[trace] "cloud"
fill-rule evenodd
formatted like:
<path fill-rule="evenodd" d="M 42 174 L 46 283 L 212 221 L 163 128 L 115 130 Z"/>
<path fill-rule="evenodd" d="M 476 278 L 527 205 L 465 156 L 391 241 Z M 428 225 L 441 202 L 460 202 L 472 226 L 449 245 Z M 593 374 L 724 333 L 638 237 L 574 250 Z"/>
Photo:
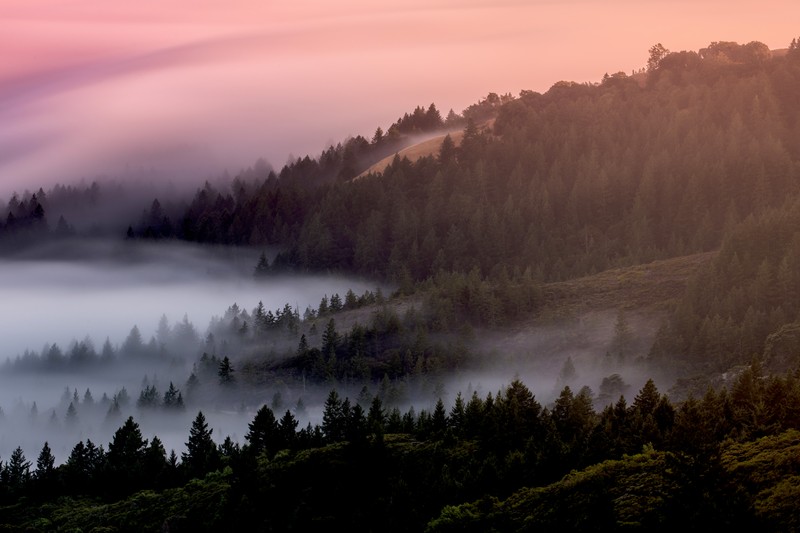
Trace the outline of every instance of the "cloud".
<path fill-rule="evenodd" d="M 269 3 L 242 0 L 222 6 L 214 2 L 164 1 L 156 11 L 151 3 L 111 3 L 88 0 L 67 8 L 56 2 L 4 6 L 4 18 L 0 23 L 0 48 L 5 59 L 0 68 L 0 136 L 5 143 L 0 160 L 0 192 L 116 171 L 128 164 L 165 165 L 162 147 L 170 147 L 169 172 L 183 179 L 202 180 L 227 167 L 232 173 L 263 156 L 274 162 L 285 162 L 287 154 L 319 153 L 328 140 L 338 141 L 351 134 L 370 135 L 377 126 L 385 127 L 412 107 L 435 102 L 439 108 L 460 110 L 490 92 L 544 91 L 557 80 L 597 81 L 607 72 L 643 67 L 647 48 L 658 40 L 671 49 L 696 48 L 716 39 L 758 39 L 748 21 L 764 18 L 736 5 L 717 14 L 718 0 L 693 4 L 690 18 L 679 9 L 665 10 L 663 3 L 569 1 L 501 2 L 414 1 L 378 3 L 364 1 Z M 772 23 L 785 26 L 799 7 L 777 0 L 758 7 L 759 13 L 782 12 L 788 16 Z M 195 149 L 179 153 L 187 147 L 198 147 L 210 157 L 197 163 Z M 782 28 L 787 44 L 796 31 Z"/>

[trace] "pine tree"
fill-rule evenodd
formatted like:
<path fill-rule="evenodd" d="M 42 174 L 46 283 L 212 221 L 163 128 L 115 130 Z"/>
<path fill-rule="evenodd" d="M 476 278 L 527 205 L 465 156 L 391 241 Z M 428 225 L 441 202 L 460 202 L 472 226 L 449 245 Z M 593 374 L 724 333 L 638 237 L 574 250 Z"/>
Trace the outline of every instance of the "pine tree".
<path fill-rule="evenodd" d="M 444 165 L 450 164 L 452 162 L 456 160 L 457 149 L 450 135 L 448 133 L 445 137 L 440 148 L 438 159 L 441 164 Z"/>
<path fill-rule="evenodd" d="M 218 464 L 218 454 L 216 445 L 211 436 L 213 430 L 208 428 L 208 425 L 202 411 L 199 411 L 190 428 L 189 439 L 186 443 L 187 451 L 182 454 L 182 464 L 187 474 L 191 478 L 203 477 L 207 473 L 216 469 Z"/>
<path fill-rule="evenodd" d="M 74 402 L 70 402 L 70 403 L 66 412 L 65 418 L 65 422 L 67 426 L 74 427 L 77 423 L 77 411 L 75 407 Z"/>
<path fill-rule="evenodd" d="M 170 382 L 168 390 L 165 392 L 163 400 L 163 406 L 167 409 L 181 409 L 184 407 L 182 397 L 180 390 L 176 388 L 172 382 Z"/>
<path fill-rule="evenodd" d="M 269 273 L 269 262 L 264 252 L 262 252 L 260 256 L 257 264 L 255 268 L 254 275 L 258 278 L 267 276 Z"/>
<path fill-rule="evenodd" d="M 343 306 L 342 300 L 339 294 L 337 292 L 331 296 L 330 301 L 330 311 L 335 313 L 342 310 Z"/>
<path fill-rule="evenodd" d="M 340 337 L 336 330 L 335 322 L 332 317 L 328 322 L 322 337 L 322 352 L 324 356 L 328 357 L 332 354 L 335 354 L 340 341 Z"/>
<path fill-rule="evenodd" d="M 278 427 L 273 411 L 267 405 L 263 405 L 257 412 L 252 422 L 248 424 L 248 431 L 245 438 L 249 444 L 249 451 L 254 455 L 258 455 L 263 452 L 270 452 L 275 451 L 275 444 Z"/>
<path fill-rule="evenodd" d="M 109 445 L 107 460 L 109 474 L 113 480 L 114 492 L 123 493 L 141 488 L 145 480 L 141 467 L 142 462 L 146 454 L 147 440 L 143 438 L 138 424 L 134 421 L 133 417 L 128 417 L 124 424 L 116 431 Z"/>
<path fill-rule="evenodd" d="M 367 416 L 367 420 L 368 430 L 373 434 L 382 436 L 386 422 L 386 415 L 383 408 L 381 399 L 376 395 L 372 400 Z"/>
<path fill-rule="evenodd" d="M 431 421 L 434 438 L 441 438 L 447 428 L 448 421 L 446 411 L 442 399 L 438 398 L 433 412 Z"/>
<path fill-rule="evenodd" d="M 449 425 L 455 435 L 459 436 L 463 434 L 465 423 L 466 413 L 464 401 L 460 391 L 457 394 L 454 404 L 450 412 L 449 419 Z"/>
<path fill-rule="evenodd" d="M 48 442 L 45 442 L 41 451 L 37 459 L 36 469 L 34 475 L 36 479 L 41 481 L 50 480 L 53 476 L 55 469 L 54 465 L 55 463 L 55 459 L 49 446 Z"/>
<path fill-rule="evenodd" d="M 30 479 L 30 469 L 31 463 L 26 460 L 24 453 L 21 447 L 17 447 L 13 452 L 5 469 L 5 475 L 8 487 L 13 491 L 21 490 Z"/>
<path fill-rule="evenodd" d="M 288 408 L 278 423 L 278 431 L 280 448 L 294 448 L 297 437 L 296 431 L 297 433 L 298 421 Z"/>
<path fill-rule="evenodd" d="M 225 386 L 233 385 L 235 381 L 233 374 L 234 370 L 229 358 L 225 356 L 219 365 L 218 373 L 219 383 Z"/>
<path fill-rule="evenodd" d="M 340 441 L 344 438 L 345 422 L 346 419 L 343 412 L 343 403 L 335 390 L 331 390 L 324 405 L 323 415 L 323 419 L 321 428 L 327 442 L 331 443 Z"/>
<path fill-rule="evenodd" d="M 146 450 L 143 457 L 142 469 L 144 470 L 145 476 L 151 486 L 159 486 L 164 472 L 168 465 L 165 449 L 160 439 L 155 435 Z"/>

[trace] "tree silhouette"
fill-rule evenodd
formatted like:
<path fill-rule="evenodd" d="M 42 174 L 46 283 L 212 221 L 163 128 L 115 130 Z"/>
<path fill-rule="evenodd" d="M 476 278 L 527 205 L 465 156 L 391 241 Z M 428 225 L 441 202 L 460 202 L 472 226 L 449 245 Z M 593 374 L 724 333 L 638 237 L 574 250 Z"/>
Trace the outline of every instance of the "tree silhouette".
<path fill-rule="evenodd" d="M 199 411 L 191 426 L 188 440 L 186 443 L 187 451 L 182 454 L 182 464 L 188 477 L 192 478 L 204 476 L 208 472 L 215 470 L 218 464 L 218 453 L 217 448 L 211 436 L 213 430 L 209 428 L 202 411 Z"/>

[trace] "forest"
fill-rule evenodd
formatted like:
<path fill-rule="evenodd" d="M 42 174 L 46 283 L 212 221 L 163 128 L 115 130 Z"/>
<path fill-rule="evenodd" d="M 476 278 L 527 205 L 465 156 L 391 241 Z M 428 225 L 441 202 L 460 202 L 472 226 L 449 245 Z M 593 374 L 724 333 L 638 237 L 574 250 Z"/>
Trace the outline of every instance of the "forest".
<path fill-rule="evenodd" d="M 335 528 L 361 531 L 699 530 L 724 525 L 764 531 L 800 531 L 797 508 L 800 462 L 800 42 L 778 52 L 758 43 L 715 42 L 697 52 L 672 52 L 654 45 L 644 72 L 607 74 L 597 83 L 556 82 L 546 93 L 491 94 L 444 119 L 434 104 L 418 107 L 369 139 L 356 136 L 276 170 L 262 160 L 235 176 L 206 181 L 192 196 L 129 194 L 121 183 L 61 186 L 13 195 L 0 210 L 0 250 L 9 259 L 51 254 L 63 243 L 106 238 L 127 247 L 181 244 L 244 249 L 255 252 L 248 276 L 257 283 L 282 282 L 293 275 L 343 275 L 372 281 L 374 290 L 328 290 L 317 305 L 259 303 L 251 309 L 232 302 L 203 329 L 191 322 L 161 320 L 150 339 L 135 325 L 122 343 L 93 339 L 23 351 L 2 365 L 3 376 L 56 376 L 66 382 L 82 375 L 109 380 L 134 368 L 136 379 L 106 390 L 67 386 L 55 406 L 28 404 L 0 411 L 0 429 L 6 435 L 15 424 L 49 427 L 72 439 L 61 457 L 48 440 L 36 455 L 20 445 L 0 461 L 0 528 L 9 531 L 312 531 Z M 363 172 L 420 138 L 444 137 L 436 152 L 413 159 L 396 156 L 382 172 Z M 242 435 L 213 433 L 212 412 L 238 412 Z M 180 428 L 176 448 L 149 428 Z M 101 424 L 111 439 L 85 438 Z M 480 373 L 502 381 L 472 381 Z M 501 373 L 520 367 L 523 377 Z"/>

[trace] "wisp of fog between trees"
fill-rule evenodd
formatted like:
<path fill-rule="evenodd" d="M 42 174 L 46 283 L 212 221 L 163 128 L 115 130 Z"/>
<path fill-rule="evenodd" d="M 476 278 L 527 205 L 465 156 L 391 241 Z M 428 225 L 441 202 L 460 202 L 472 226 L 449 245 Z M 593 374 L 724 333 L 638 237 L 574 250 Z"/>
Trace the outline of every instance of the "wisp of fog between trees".
<path fill-rule="evenodd" d="M 186 395 L 185 383 L 202 351 L 209 324 L 220 319 L 232 305 L 247 313 L 261 303 L 272 312 L 287 305 L 300 313 L 318 304 L 327 294 L 375 290 L 374 282 L 323 275 L 298 275 L 257 280 L 252 275 L 258 251 L 178 244 L 80 240 L 54 244 L 0 261 L 0 293 L 4 295 L 0 316 L 4 332 L 0 360 L 7 361 L 0 377 L 0 406 L 3 411 L 0 435 L 0 458 L 5 458 L 20 444 L 31 457 L 47 439 L 60 461 L 78 440 L 90 438 L 103 445 L 116 428 L 117 417 L 106 420 L 111 401 L 124 388 L 131 402 L 120 407 L 142 419 L 144 429 L 162 438 L 168 446 L 180 449 L 194 412 L 189 411 L 162 423 L 158 412 L 143 413 L 135 408 L 140 391 L 150 384 L 156 387 L 161 400 L 171 382 Z M 207 413 L 217 436 L 242 437 L 248 415 L 238 414 L 224 406 Z M 142 353 L 135 357 L 123 352 L 134 328 L 139 334 Z M 77 420 L 71 424 L 66 413 L 76 393 Z M 172 355 L 168 360 L 146 351 L 153 344 Z M 113 364 L 103 364 L 103 357 L 113 358 Z"/>

